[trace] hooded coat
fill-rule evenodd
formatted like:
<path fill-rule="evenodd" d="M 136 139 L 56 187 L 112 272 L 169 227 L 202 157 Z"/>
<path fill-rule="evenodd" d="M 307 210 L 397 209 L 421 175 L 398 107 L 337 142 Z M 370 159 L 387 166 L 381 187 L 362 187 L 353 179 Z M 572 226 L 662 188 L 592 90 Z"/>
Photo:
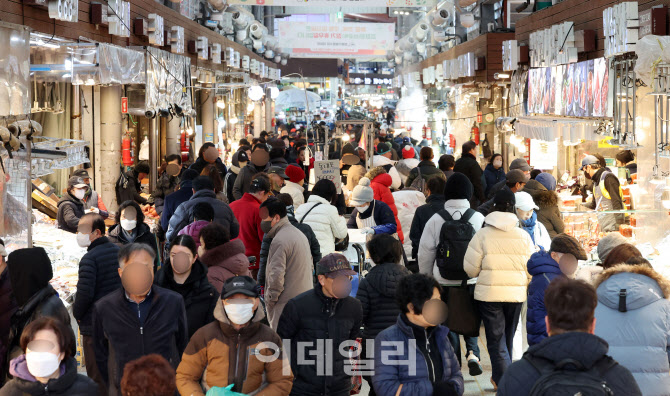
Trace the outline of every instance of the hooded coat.
<path fill-rule="evenodd" d="M 255 196 L 249 193 L 245 193 L 242 198 L 230 204 L 231 210 L 239 222 L 239 238 L 243 243 L 245 247 L 245 253 L 247 257 L 256 256 L 256 262 L 249 268 L 258 268 L 260 260 L 260 254 L 261 246 L 264 234 L 260 227 L 261 220 L 259 211 L 261 203 Z"/>
<path fill-rule="evenodd" d="M 91 379 L 86 376 L 77 373 L 77 361 L 72 357 L 65 359 L 60 366 L 61 374 L 58 378 L 49 380 L 47 384 L 43 384 L 35 379 L 28 370 L 24 354 L 12 361 L 10 371 L 15 378 L 10 381 L 0 389 L 0 396 L 15 396 L 19 395 L 42 396 L 94 396 L 98 395 L 98 385 Z"/>
<path fill-rule="evenodd" d="M 471 201 L 471 208 L 475 209 L 482 203 L 485 201 L 484 190 L 482 184 L 482 178 L 483 172 L 479 163 L 473 155 L 465 152 L 456 162 L 453 171 L 465 174 L 472 183 L 474 191 Z"/>
<path fill-rule="evenodd" d="M 193 211 L 196 205 L 202 202 L 209 203 L 214 210 L 214 222 L 219 224 L 230 231 L 230 238 L 237 238 L 239 233 L 239 224 L 233 212 L 228 204 L 219 200 L 213 190 L 201 190 L 196 192 L 188 201 L 181 204 L 170 219 L 166 237 L 167 241 L 171 241 L 176 236 L 179 231 L 193 221 Z"/>
<path fill-rule="evenodd" d="M 602 359 L 612 359 L 608 355 L 608 343 L 600 337 L 584 332 L 567 332 L 562 334 L 549 337 L 540 343 L 530 347 L 526 353 L 533 357 L 547 360 L 556 364 L 567 359 L 576 360 L 588 369 L 592 367 Z M 528 396 L 535 383 L 541 376 L 540 372 L 532 366 L 530 362 L 525 359 L 521 359 L 508 367 L 498 385 L 497 396 Z M 642 395 L 639 388 L 629 370 L 623 366 L 614 362 L 614 366 L 604 373 L 603 379 L 615 395 L 638 396 Z"/>
<path fill-rule="evenodd" d="M 202 396 L 212 387 L 225 387 L 231 384 L 235 384 L 231 391 L 247 394 L 260 394 L 270 396 L 286 396 L 292 388 L 293 375 L 289 372 L 286 376 L 283 372 L 283 364 L 289 364 L 282 349 L 282 341 L 274 331 L 260 322 L 265 318 L 262 306 L 257 308 L 249 324 L 238 331 L 232 325 L 225 313 L 222 303 L 218 302 L 214 311 L 215 321 L 199 329 L 191 338 L 185 350 L 176 373 L 176 381 L 178 390 L 181 395 Z M 275 359 L 260 360 L 254 352 L 260 343 L 271 343 L 279 347 L 279 356 Z M 266 356 L 271 355 L 274 351 L 261 348 L 259 353 Z"/>
<path fill-rule="evenodd" d="M 363 308 L 363 340 L 373 339 L 383 330 L 391 326 L 396 323 L 398 316 L 401 312 L 395 299 L 398 282 L 405 276 L 409 275 L 410 271 L 403 266 L 393 263 L 376 264 L 360 282 L 357 292 L 356 297 L 361 303 Z"/>
<path fill-rule="evenodd" d="M 384 168 L 386 172 L 390 175 L 392 181 L 389 187 L 395 190 L 401 189 L 402 181 L 400 175 L 398 171 L 395 167 L 396 161 L 394 161 L 381 155 L 373 155 L 373 167 L 380 167 Z"/>
<path fill-rule="evenodd" d="M 296 220 L 311 227 L 319 242 L 321 255 L 323 257 L 335 251 L 335 240 L 345 238 L 348 234 L 346 221 L 344 217 L 340 216 L 336 207 L 327 200 L 317 195 L 311 194 L 306 203 L 302 205 L 296 210 L 295 215 Z"/>
<path fill-rule="evenodd" d="M 161 214 L 160 222 L 162 230 L 167 230 L 168 228 L 170 219 L 180 204 L 189 200 L 193 196 L 192 180 L 182 180 L 180 183 L 180 188 L 173 193 L 166 196 L 163 206 L 163 211 Z"/>
<path fill-rule="evenodd" d="M 564 232 L 565 228 L 558 206 L 558 196 L 556 192 L 547 190 L 542 184 L 535 180 L 530 179 L 526 184 L 523 191 L 530 194 L 534 202 L 539 208 L 536 212 L 538 221 L 544 225 L 552 240 L 557 235 Z"/>
<path fill-rule="evenodd" d="M 232 193 L 235 200 L 241 199 L 245 193 L 248 193 L 252 180 L 254 175 L 260 172 L 266 172 L 270 167 L 269 161 L 265 166 L 259 167 L 254 165 L 250 160 L 245 167 L 241 168 L 234 183 Z"/>
<path fill-rule="evenodd" d="M 383 202 L 389 206 L 393 213 L 396 221 L 397 231 L 401 243 L 405 242 L 400 220 L 398 218 L 398 212 L 393 195 L 390 190 L 392 183 L 391 176 L 385 171 L 383 167 L 375 167 L 369 171 L 366 175 L 371 181 L 370 186 L 374 192 L 374 199 Z"/>
<path fill-rule="evenodd" d="M 165 264 L 156 274 L 154 281 L 156 285 L 180 294 L 183 298 L 186 311 L 186 316 L 188 328 L 188 335 L 189 339 L 198 329 L 215 320 L 214 319 L 213 313 L 220 294 L 209 282 L 207 276 L 207 269 L 201 261 L 196 260 L 191 268 L 191 272 L 186 280 L 183 284 L 179 284 L 175 281 L 173 269 L 169 259 Z"/>
<path fill-rule="evenodd" d="M 205 220 L 198 220 L 191 223 L 185 227 L 180 231 L 179 231 L 178 235 L 187 235 L 191 237 L 196 243 L 196 247 L 200 247 L 200 239 L 199 235 L 201 230 L 208 225 L 212 223 Z"/>
<path fill-rule="evenodd" d="M 438 212 L 442 209 L 446 201 L 444 194 L 440 193 L 433 194 L 431 191 L 431 195 L 426 198 L 426 203 L 418 208 L 415 213 L 411 226 L 410 233 L 410 238 L 412 242 L 412 258 L 416 260 L 419 248 L 419 243 L 426 225 L 429 220 Z"/>
<path fill-rule="evenodd" d="M 227 174 L 225 175 L 224 182 L 224 192 L 226 195 L 228 202 L 231 203 L 235 200 L 233 193 L 233 188 L 235 184 L 237 178 L 240 171 L 240 167 L 235 165 L 235 163 L 239 164 L 235 158 L 237 154 L 233 155 L 234 160 L 229 169 Z"/>
<path fill-rule="evenodd" d="M 464 259 L 464 269 L 470 278 L 478 277 L 474 296 L 476 300 L 487 302 L 506 302 L 521 303 L 527 300 L 527 287 L 531 278 L 526 267 L 527 262 L 535 250 L 534 245 L 528 233 L 519 227 L 516 214 L 503 212 L 494 212 L 485 217 L 485 226 L 476 232 L 468 247 Z"/>
<path fill-rule="evenodd" d="M 596 282 L 598 301 L 595 314 L 597 320 L 595 334 L 601 337 L 609 343 L 611 356 L 632 373 L 642 392 L 646 396 L 670 395 L 670 300 L 670 283 L 658 273 L 652 269 L 643 265 L 629 265 L 621 264 L 604 271 Z M 619 312 L 622 289 L 626 292 L 625 300 L 627 312 Z"/>
<path fill-rule="evenodd" d="M 244 243 L 240 239 L 236 239 L 219 246 L 207 250 L 199 259 L 202 263 L 208 267 L 207 278 L 219 294 L 226 280 L 231 277 L 236 276 L 250 276 L 249 269 L 249 261 L 245 251 Z"/>
<path fill-rule="evenodd" d="M 57 222 L 59 228 L 72 233 L 76 233 L 80 218 L 85 214 L 84 202 L 71 195 L 69 192 L 65 192 L 58 203 Z"/>
<path fill-rule="evenodd" d="M 561 276 L 561 272 L 558 263 L 553 259 L 548 251 L 542 250 L 533 254 L 529 260 L 527 265 L 528 271 L 532 277 L 528 290 L 527 317 L 526 323 L 528 343 L 531 346 L 537 344 L 548 337 L 545 320 L 547 313 L 544 301 L 544 297 L 545 291 L 550 282 L 555 278 Z"/>

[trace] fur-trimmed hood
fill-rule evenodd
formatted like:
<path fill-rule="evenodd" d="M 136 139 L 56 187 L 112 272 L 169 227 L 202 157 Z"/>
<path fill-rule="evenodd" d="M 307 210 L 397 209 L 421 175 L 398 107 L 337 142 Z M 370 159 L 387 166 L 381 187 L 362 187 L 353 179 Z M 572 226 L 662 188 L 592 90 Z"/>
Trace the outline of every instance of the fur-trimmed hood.
<path fill-rule="evenodd" d="M 628 310 L 633 310 L 646 306 L 663 298 L 670 299 L 670 282 L 653 269 L 644 265 L 634 265 L 620 264 L 603 271 L 601 275 L 596 280 L 594 285 L 597 289 L 598 299 L 600 303 L 612 309 L 619 309 L 620 291 L 626 288 L 626 306 Z"/>
<path fill-rule="evenodd" d="M 556 192 L 547 190 L 542 184 L 535 180 L 530 179 L 522 191 L 529 193 L 533 199 L 536 205 L 541 209 L 549 207 L 557 206 L 558 202 L 558 196 Z"/>
<path fill-rule="evenodd" d="M 386 174 L 387 172 L 386 171 L 383 167 L 379 166 L 371 169 L 366 173 L 364 177 L 368 177 L 371 181 L 376 177 L 382 174 Z"/>

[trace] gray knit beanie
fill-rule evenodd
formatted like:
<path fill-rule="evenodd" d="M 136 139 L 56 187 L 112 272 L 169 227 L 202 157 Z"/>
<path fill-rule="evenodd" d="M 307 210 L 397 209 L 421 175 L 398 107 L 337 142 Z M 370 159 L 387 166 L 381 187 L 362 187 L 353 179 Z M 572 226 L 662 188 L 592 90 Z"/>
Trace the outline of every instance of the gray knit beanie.
<path fill-rule="evenodd" d="M 360 179 L 359 183 L 353 190 L 352 197 L 349 202 L 351 206 L 356 206 L 371 202 L 374 200 L 374 192 L 370 185 L 371 182 L 369 178 L 364 177 Z"/>
<path fill-rule="evenodd" d="M 597 251 L 600 262 L 604 262 L 608 254 L 616 247 L 620 245 L 628 242 L 629 241 L 618 232 L 611 232 L 603 237 L 599 242 L 597 246 Z"/>

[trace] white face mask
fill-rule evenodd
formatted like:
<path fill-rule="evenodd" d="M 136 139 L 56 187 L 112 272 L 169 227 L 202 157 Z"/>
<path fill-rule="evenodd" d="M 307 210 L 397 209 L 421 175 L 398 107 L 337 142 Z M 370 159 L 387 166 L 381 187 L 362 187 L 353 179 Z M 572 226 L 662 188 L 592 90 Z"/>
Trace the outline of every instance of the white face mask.
<path fill-rule="evenodd" d="M 501 167 L 502 165 L 502 160 L 497 160 L 493 161 L 494 168 L 495 167 Z"/>
<path fill-rule="evenodd" d="M 83 248 L 89 247 L 91 243 L 90 238 L 90 234 L 77 233 L 76 236 L 76 240 L 79 246 Z"/>
<path fill-rule="evenodd" d="M 137 222 L 138 221 L 134 220 L 121 219 L 120 223 L 122 228 L 127 231 L 131 231 L 135 229 L 136 227 Z"/>
<path fill-rule="evenodd" d="M 357 206 L 356 209 L 361 213 L 365 212 L 369 207 L 371 205 L 367 204 L 369 205 L 359 206 Z"/>
<path fill-rule="evenodd" d="M 35 377 L 44 378 L 48 377 L 58 370 L 61 362 L 58 355 L 48 352 L 39 352 L 27 351 L 26 355 L 26 361 L 29 372 Z"/>
<path fill-rule="evenodd" d="M 246 324 L 252 318 L 254 314 L 253 309 L 254 304 L 250 302 L 250 303 L 237 304 L 233 303 L 228 304 L 224 304 L 224 308 L 228 317 L 234 324 L 241 325 Z"/>
<path fill-rule="evenodd" d="M 78 199 L 83 199 L 86 193 L 86 191 L 82 189 L 75 189 L 74 192 L 74 196 Z"/>

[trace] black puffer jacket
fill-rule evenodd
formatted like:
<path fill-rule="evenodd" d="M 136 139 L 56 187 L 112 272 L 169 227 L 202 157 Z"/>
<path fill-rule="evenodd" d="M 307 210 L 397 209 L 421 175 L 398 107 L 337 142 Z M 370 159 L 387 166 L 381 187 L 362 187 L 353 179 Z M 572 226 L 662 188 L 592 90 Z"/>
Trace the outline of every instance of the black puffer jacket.
<path fill-rule="evenodd" d="M 210 164 L 201 157 L 198 157 L 194 163 L 188 168 L 194 170 L 198 173 L 199 175 L 205 167 L 206 168 Z M 226 167 L 220 158 L 218 157 L 214 163 L 216 167 L 219 172 L 222 179 L 224 178 L 227 172 Z"/>
<path fill-rule="evenodd" d="M 69 192 L 65 192 L 58 203 L 57 222 L 59 228 L 69 232 L 76 233 L 80 218 L 85 214 L 84 205 L 83 201 L 80 200 L 73 196 Z"/>
<path fill-rule="evenodd" d="M 334 350 L 344 341 L 356 339 L 359 335 L 363 315 L 360 300 L 350 297 L 340 300 L 326 297 L 323 293 L 321 285 L 317 284 L 314 289 L 303 293 L 290 300 L 284 309 L 279 321 L 277 332 L 281 338 L 291 340 L 291 366 L 294 376 L 294 380 L 291 395 L 299 396 L 312 395 L 345 396 L 349 395 L 351 384 L 351 378 L 344 371 L 344 363 L 346 358 L 339 353 L 333 353 L 332 368 L 332 375 L 318 375 L 316 365 L 303 364 L 297 365 L 297 343 L 302 342 L 310 342 L 305 349 L 305 356 L 316 356 L 316 340 L 331 339 Z"/>
<path fill-rule="evenodd" d="M 431 191 L 431 195 L 426 198 L 426 204 L 423 205 L 417 208 L 411 225 L 410 234 L 410 238 L 412 242 L 412 258 L 416 260 L 419 247 L 419 243 L 425 226 L 429 219 L 439 211 L 443 209 L 446 201 L 444 194 L 433 194 Z"/>
<path fill-rule="evenodd" d="M 529 180 L 523 190 L 531 195 L 535 204 L 539 207 L 537 214 L 537 220 L 544 225 L 552 239 L 557 235 L 564 232 L 565 228 L 558 206 L 558 196 L 556 192 L 547 190 L 542 184 L 535 180 Z"/>
<path fill-rule="evenodd" d="M 374 266 L 360 283 L 356 296 L 361 302 L 363 309 L 363 339 L 373 339 L 383 330 L 395 324 L 397 320 L 398 316 L 401 312 L 395 300 L 396 290 L 397 285 L 401 278 L 410 274 L 409 270 L 399 264 L 389 263 Z"/>
<path fill-rule="evenodd" d="M 154 263 L 154 271 L 156 271 L 160 262 L 160 257 L 158 251 L 158 247 L 156 237 L 151 231 L 149 226 L 145 223 L 141 221 L 136 228 L 138 234 L 132 242 L 128 240 L 126 236 L 122 231 L 121 225 L 117 224 L 111 227 L 108 231 L 108 240 L 120 247 L 129 243 L 142 243 L 151 247 L 154 251 L 156 255 Z"/>
<path fill-rule="evenodd" d="M 408 177 L 406 182 L 406 186 L 410 186 L 419 174 L 419 170 L 422 177 L 426 182 L 433 177 L 437 177 L 442 179 L 446 181 L 446 178 L 444 174 L 441 170 L 437 168 L 433 162 L 429 160 L 430 161 L 421 161 L 417 167 L 411 170 Z"/>
<path fill-rule="evenodd" d="M 81 335 L 92 336 L 92 315 L 95 302 L 111 292 L 121 287 L 121 281 L 117 270 L 119 266 L 118 257 L 119 247 L 103 236 L 92 242 L 87 252 L 80 261 L 79 266 L 77 290 L 73 307 L 73 315 L 78 322 Z"/>
<path fill-rule="evenodd" d="M 287 208 L 287 214 L 290 224 L 299 229 L 306 237 L 310 245 L 310 249 L 313 260 L 313 264 L 315 268 L 319 261 L 321 260 L 322 256 L 319 242 L 315 234 L 309 225 L 304 223 L 299 223 L 295 218 L 293 206 Z M 262 241 L 260 253 L 258 280 L 258 283 L 263 286 L 265 285 L 265 268 L 267 263 L 269 251 L 272 240 L 266 233 Z"/>
<path fill-rule="evenodd" d="M 147 204 L 148 200 L 140 195 L 141 189 L 141 182 L 138 178 L 139 174 L 132 170 L 120 176 L 115 186 L 117 202 L 119 205 L 128 200 L 137 202 L 139 204 Z"/>
<path fill-rule="evenodd" d="M 237 238 L 239 233 L 239 224 L 230 207 L 228 204 L 218 199 L 213 190 L 201 190 L 196 192 L 188 201 L 181 204 L 170 219 L 166 237 L 167 241 L 171 242 L 183 228 L 194 221 L 193 211 L 197 203 L 209 203 L 214 210 L 214 222 L 219 224 L 229 230 L 231 239 Z"/>
<path fill-rule="evenodd" d="M 7 344 L 9 333 L 11 317 L 17 308 L 17 304 L 13 296 L 8 269 L 5 269 L 0 275 L 0 386 L 4 381 L 4 374 L 5 360 L 7 356 Z"/>
<path fill-rule="evenodd" d="M 243 195 L 249 191 L 250 185 L 254 175 L 260 172 L 267 172 L 270 166 L 271 166 L 269 162 L 264 166 L 257 166 L 250 162 L 245 166 L 246 167 L 241 168 L 236 179 L 234 184 L 232 193 L 235 200 L 241 199 Z"/>
<path fill-rule="evenodd" d="M 174 275 L 170 261 L 168 259 L 166 263 L 157 273 L 154 281 L 157 285 L 178 293 L 182 296 L 185 305 L 188 328 L 188 335 L 189 339 L 198 329 L 214 321 L 213 311 L 219 298 L 219 294 L 215 288 L 211 285 L 207 278 L 207 269 L 204 264 L 198 260 L 193 264 L 191 272 L 189 276 L 182 286 L 174 281 Z"/>
<path fill-rule="evenodd" d="M 71 357 L 65 361 L 65 373 L 58 378 L 49 380 L 46 385 L 36 381 L 32 381 L 16 378 L 8 382 L 0 391 L 0 396 L 15 396 L 19 395 L 23 396 L 27 395 L 34 396 L 94 396 L 98 395 L 98 386 L 93 380 L 83 375 L 77 374 L 77 363 L 75 359 Z"/>
<path fill-rule="evenodd" d="M 484 190 L 482 184 L 482 178 L 483 172 L 479 163 L 475 157 L 469 153 L 465 153 L 455 162 L 454 172 L 459 172 L 466 175 L 473 185 L 474 193 L 471 199 L 471 208 L 476 209 L 479 205 L 485 201 Z"/>

